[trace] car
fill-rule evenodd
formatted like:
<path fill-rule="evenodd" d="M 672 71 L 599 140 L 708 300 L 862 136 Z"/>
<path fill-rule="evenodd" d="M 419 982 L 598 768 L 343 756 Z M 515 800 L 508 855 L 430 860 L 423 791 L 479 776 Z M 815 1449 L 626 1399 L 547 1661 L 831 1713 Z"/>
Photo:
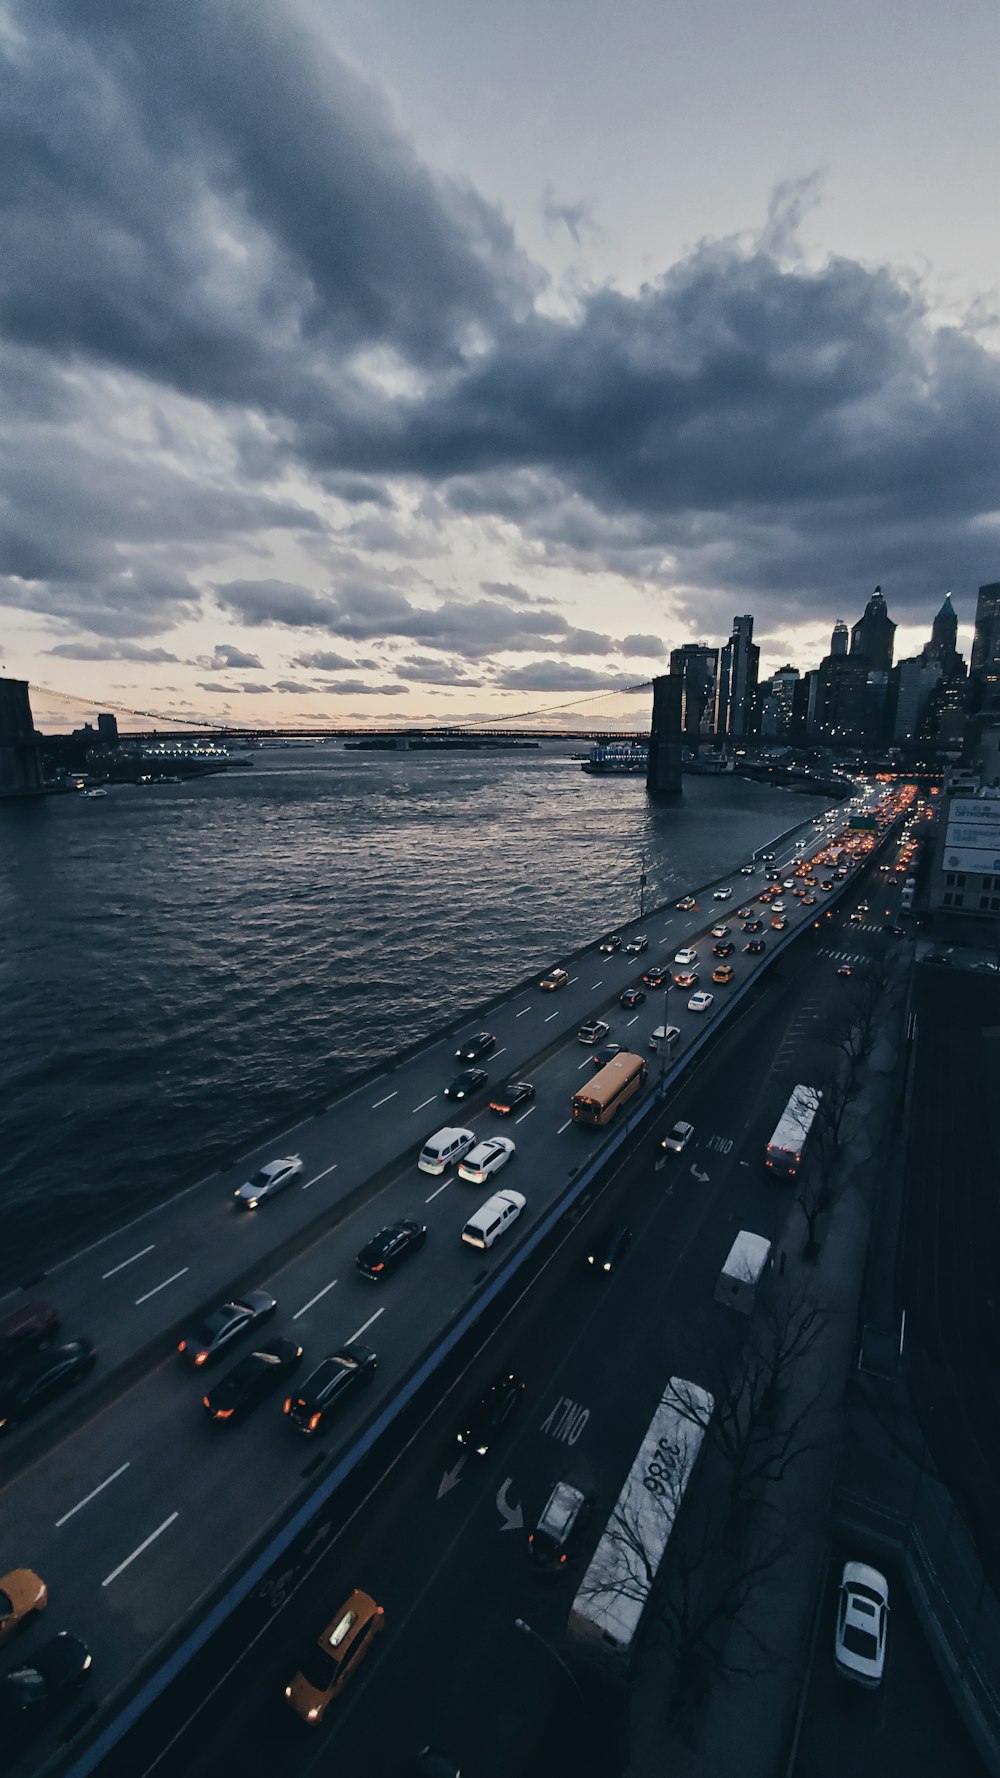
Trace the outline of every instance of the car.
<path fill-rule="evenodd" d="M 485 1457 L 501 1431 L 518 1407 L 525 1389 L 525 1383 L 513 1372 L 500 1374 L 486 1390 L 466 1411 L 456 1432 L 456 1441 L 463 1449 L 473 1452 L 479 1457 Z"/>
<path fill-rule="evenodd" d="M 268 1292 L 258 1289 L 242 1293 L 239 1298 L 225 1302 L 201 1322 L 192 1333 L 183 1337 L 178 1345 L 178 1351 L 190 1363 L 199 1368 L 211 1363 L 228 1349 L 233 1341 L 252 1328 L 263 1324 L 277 1312 L 277 1302 Z"/>
<path fill-rule="evenodd" d="M 782 888 L 787 891 L 788 891 L 794 888 L 794 878 L 785 878 L 782 883 Z"/>
<path fill-rule="evenodd" d="M 713 1003 L 714 997 L 711 993 L 704 991 L 698 991 L 691 996 L 688 1001 L 688 1010 L 699 1014 L 707 1012 Z"/>
<path fill-rule="evenodd" d="M 888 922 L 883 924 L 882 930 L 891 936 L 898 937 L 905 935 L 905 929 L 897 924 L 892 922 Z M 974 967 L 982 967 L 980 964 Z M 990 967 L 988 964 L 984 967 Z"/>
<path fill-rule="evenodd" d="M 15 1668 L 0 1678 L 0 1735 L 6 1756 L 34 1731 L 40 1730 L 58 1709 L 75 1699 L 89 1676 L 93 1659 L 85 1643 L 65 1630 L 45 1642 Z"/>
<path fill-rule="evenodd" d="M 740 874 L 747 876 L 754 875 L 757 867 L 753 864 L 748 864 L 740 868 Z"/>
<path fill-rule="evenodd" d="M 509 1115 L 519 1106 L 527 1103 L 534 1099 L 536 1090 L 533 1082 L 523 1081 L 510 1081 L 500 1088 L 490 1102 L 490 1110 L 500 1115 Z"/>
<path fill-rule="evenodd" d="M 762 920 L 755 918 L 743 923 L 743 932 L 751 934 L 759 933 L 762 929 Z"/>
<path fill-rule="evenodd" d="M 741 921 L 753 918 L 755 913 L 755 908 L 751 905 L 747 905 L 737 910 L 737 916 Z"/>
<path fill-rule="evenodd" d="M 687 895 L 676 903 L 676 908 L 680 911 L 697 911 L 697 904 L 693 896 Z"/>
<path fill-rule="evenodd" d="M 384 1608 L 362 1590 L 354 1590 L 307 1653 L 298 1672 L 284 1689 L 286 1703 L 304 1723 L 314 1725 L 320 1723 L 329 1705 L 344 1689 L 384 1628 Z"/>
<path fill-rule="evenodd" d="M 7 1367 L 51 1340 L 60 1329 L 61 1321 L 58 1312 L 47 1303 L 29 1301 L 0 1320 L 0 1366 Z"/>
<path fill-rule="evenodd" d="M 625 951 L 630 954 L 638 955 L 645 951 L 649 946 L 649 940 L 647 935 L 637 935 L 625 943 Z"/>
<path fill-rule="evenodd" d="M 234 1194 L 237 1206 L 249 1210 L 255 1210 L 260 1203 L 277 1195 L 303 1173 L 304 1167 L 301 1156 L 295 1155 L 276 1159 L 266 1163 L 246 1182 L 239 1187 Z"/>
<path fill-rule="evenodd" d="M 526 1197 L 521 1193 L 505 1188 L 493 1194 L 468 1220 L 462 1229 L 460 1238 L 462 1243 L 478 1251 L 489 1251 L 502 1234 L 508 1229 L 526 1207 Z"/>
<path fill-rule="evenodd" d="M 759 955 L 765 952 L 766 947 L 764 940 L 757 938 L 753 938 L 744 947 L 744 953 L 751 955 Z"/>
<path fill-rule="evenodd" d="M 646 991 L 642 988 L 633 986 L 623 990 L 619 997 L 619 1002 L 622 1007 L 628 1009 L 634 1008 L 642 1004 L 646 999 Z"/>
<path fill-rule="evenodd" d="M 15 1569 L 0 1577 L 0 1644 L 32 1623 L 46 1607 L 48 1599 L 47 1588 L 44 1581 L 30 1569 Z"/>
<path fill-rule="evenodd" d="M 675 953 L 673 961 L 676 966 L 688 967 L 698 963 L 698 951 L 691 947 L 683 947 Z"/>
<path fill-rule="evenodd" d="M 733 889 L 730 885 L 718 889 L 712 892 L 714 900 L 719 901 L 725 900 L 731 898 L 733 894 Z"/>
<path fill-rule="evenodd" d="M 863 915 L 867 915 L 870 911 L 869 904 L 863 900 L 857 904 L 857 912 Z"/>
<path fill-rule="evenodd" d="M 768 863 L 773 862 L 776 855 L 774 852 L 765 852 L 760 855 L 763 862 Z"/>
<path fill-rule="evenodd" d="M 719 924 L 712 927 L 710 936 L 716 940 L 724 939 L 730 934 L 730 927 L 726 924 Z"/>
<path fill-rule="evenodd" d="M 479 1057 L 489 1054 L 495 1047 L 497 1041 L 495 1035 L 487 1031 L 481 1031 L 464 1040 L 455 1051 L 455 1059 L 467 1062 L 475 1062 Z"/>
<path fill-rule="evenodd" d="M 674 984 L 677 988 L 687 990 L 697 986 L 699 979 L 699 972 L 692 970 L 683 970 L 674 975 Z"/>
<path fill-rule="evenodd" d="M 600 1046 L 589 1058 L 591 1065 L 595 1072 L 604 1067 L 618 1055 L 622 1052 L 623 1046 L 616 1041 Z"/>
<path fill-rule="evenodd" d="M 404 1259 L 424 1246 L 427 1236 L 427 1225 L 408 1220 L 394 1222 L 381 1230 L 361 1249 L 354 1262 L 361 1275 L 373 1281 L 381 1281 L 387 1273 L 395 1269 Z"/>
<path fill-rule="evenodd" d="M 642 978 L 643 983 L 647 988 L 660 989 L 668 984 L 670 978 L 668 969 L 662 966 L 654 965 L 645 971 Z"/>
<path fill-rule="evenodd" d="M 626 1222 L 612 1222 L 605 1227 L 591 1246 L 587 1256 L 587 1263 L 593 1271 L 603 1274 L 610 1274 L 625 1256 L 631 1243 L 631 1229 Z"/>
<path fill-rule="evenodd" d="M 303 1357 L 303 1348 L 292 1340 L 277 1338 L 246 1356 L 203 1397 L 203 1406 L 212 1421 L 222 1423 L 240 1420 L 276 1389 L 297 1367 Z"/>
<path fill-rule="evenodd" d="M 655 1053 L 668 1055 L 679 1040 L 681 1035 L 679 1027 L 661 1024 L 655 1027 L 650 1034 L 648 1041 L 648 1049 Z"/>
<path fill-rule="evenodd" d="M 368 1347 L 355 1342 L 345 1345 L 327 1356 L 305 1380 L 298 1393 L 286 1398 L 282 1408 L 291 1424 L 304 1435 L 311 1436 L 325 1429 L 328 1418 L 346 1400 L 373 1381 L 377 1368 L 377 1354 Z"/>
<path fill-rule="evenodd" d="M 810 893 L 808 893 L 802 897 L 802 907 L 810 907 L 816 905 L 816 896 Z"/>
<path fill-rule="evenodd" d="M 481 1184 L 502 1167 L 515 1155 L 515 1141 L 506 1137 L 494 1137 L 479 1142 L 460 1162 L 457 1169 L 458 1177 L 472 1183 Z"/>
<path fill-rule="evenodd" d="M 836 1670 L 842 1677 L 869 1689 L 877 1688 L 884 1672 L 889 1604 L 888 1582 L 881 1573 L 866 1564 L 852 1561 L 844 1564 L 838 1596 L 834 1657 Z"/>
<path fill-rule="evenodd" d="M 604 1020 L 597 1020 L 583 1024 L 577 1032 L 577 1041 L 587 1045 L 594 1045 L 600 1042 L 610 1032 L 610 1026 Z"/>
<path fill-rule="evenodd" d="M 735 979 L 735 972 L 732 965 L 726 963 L 718 965 L 712 972 L 712 982 L 717 985 L 728 985 Z"/>
<path fill-rule="evenodd" d="M 865 917 L 859 910 L 853 910 L 849 916 L 849 923 L 858 924 L 863 923 Z"/>
<path fill-rule="evenodd" d="M 17 1372 L 4 1378 L 0 1391 L 0 1432 L 11 1429 L 78 1381 L 91 1370 L 96 1362 L 96 1349 L 88 1339 L 80 1337 L 36 1352 L 24 1362 Z"/>
<path fill-rule="evenodd" d="M 773 900 L 771 904 L 771 909 L 772 913 L 782 914 L 785 910 L 785 904 L 783 900 L 779 898 Z"/>
<path fill-rule="evenodd" d="M 461 1101 L 469 1097 L 487 1083 L 488 1075 L 485 1070 L 478 1068 L 468 1068 L 455 1077 L 444 1089 L 443 1096 L 453 1100 Z"/>
<path fill-rule="evenodd" d="M 772 917 L 770 924 L 772 930 L 781 931 L 787 929 L 788 921 L 782 914 Z"/>
<path fill-rule="evenodd" d="M 853 973 L 852 967 L 845 964 L 840 964 L 836 969 L 836 976 L 843 978 L 851 978 Z"/>
<path fill-rule="evenodd" d="M 598 950 L 601 954 L 613 954 L 621 948 L 623 940 L 620 934 L 613 934 L 608 936 L 599 943 Z"/>
<path fill-rule="evenodd" d="M 713 947 L 713 953 L 716 957 L 723 958 L 729 957 L 735 953 L 735 945 L 731 940 L 723 943 L 716 943 Z"/>
<path fill-rule="evenodd" d="M 566 986 L 570 979 L 567 970 L 560 968 L 554 968 L 540 981 L 539 988 L 545 991 L 554 991 Z"/>
<path fill-rule="evenodd" d="M 660 1143 L 660 1147 L 666 1151 L 679 1154 L 683 1151 L 690 1141 L 694 1133 L 694 1126 L 688 1122 L 679 1119 Z"/>

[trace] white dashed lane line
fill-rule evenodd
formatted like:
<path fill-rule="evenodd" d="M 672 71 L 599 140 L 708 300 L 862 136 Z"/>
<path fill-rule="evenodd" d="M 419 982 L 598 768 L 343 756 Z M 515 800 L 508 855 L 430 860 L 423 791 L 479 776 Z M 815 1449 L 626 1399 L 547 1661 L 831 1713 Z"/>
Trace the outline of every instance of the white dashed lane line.
<path fill-rule="evenodd" d="M 311 1299 L 297 1311 L 293 1314 L 292 1319 L 296 1320 L 300 1318 L 312 1307 L 326 1295 L 336 1284 L 338 1280 L 334 1279 L 324 1287 Z"/>
<path fill-rule="evenodd" d="M 515 1016 L 517 1018 L 524 1016 L 531 1010 L 531 1006 L 526 1006 L 518 1012 Z"/>
<path fill-rule="evenodd" d="M 591 990 L 598 988 L 603 985 L 603 978 L 591 985 Z"/>
<path fill-rule="evenodd" d="M 179 1516 L 179 1512 L 175 1511 L 166 1519 L 102 1581 L 102 1587 L 107 1587 L 137 1559 Z"/>
<path fill-rule="evenodd" d="M 93 1489 L 55 1522 L 55 1527 L 60 1528 L 80 1510 L 84 1507 L 130 1467 L 130 1463 L 127 1461 Z"/>
<path fill-rule="evenodd" d="M 411 1114 L 414 1114 L 434 1102 L 437 1096 L 436 1094 L 420 1103 L 417 1107 L 412 1108 Z"/>
<path fill-rule="evenodd" d="M 554 1018 L 558 1017 L 558 1011 L 548 1015 L 547 1015 L 543 1022 L 551 1022 Z"/>
<path fill-rule="evenodd" d="M 189 1267 L 184 1267 L 174 1274 L 135 1300 L 135 1306 L 139 1306 L 157 1294 L 163 1289 L 183 1276 L 188 1272 Z"/>
<path fill-rule="evenodd" d="M 348 1344 L 352 1344 L 361 1338 L 361 1337 L 379 1318 L 385 1311 L 384 1306 L 374 1312 L 365 1323 L 352 1334 L 349 1339 Z"/>
<path fill-rule="evenodd" d="M 535 1106 L 531 1106 L 515 1120 L 516 1124 L 522 1122 L 534 1112 L 536 1108 Z"/>
<path fill-rule="evenodd" d="M 571 1126 L 572 1118 L 558 1128 L 557 1134 L 561 1134 Z"/>
<path fill-rule="evenodd" d="M 107 1280 L 139 1259 L 154 1250 L 155 1243 L 149 1245 L 113 1267 L 102 1275 L 102 1282 Z"/>
<path fill-rule="evenodd" d="M 337 1169 L 338 1163 L 332 1163 L 332 1164 L 309 1180 L 303 1184 L 303 1190 L 309 1189 L 313 1185 L 321 1180 Z"/>
<path fill-rule="evenodd" d="M 398 1089 L 373 1104 L 371 1109 L 377 1109 L 389 1102 L 398 1095 Z"/>
<path fill-rule="evenodd" d="M 425 1205 L 433 1201 L 451 1182 L 448 1178 L 425 1199 Z"/>

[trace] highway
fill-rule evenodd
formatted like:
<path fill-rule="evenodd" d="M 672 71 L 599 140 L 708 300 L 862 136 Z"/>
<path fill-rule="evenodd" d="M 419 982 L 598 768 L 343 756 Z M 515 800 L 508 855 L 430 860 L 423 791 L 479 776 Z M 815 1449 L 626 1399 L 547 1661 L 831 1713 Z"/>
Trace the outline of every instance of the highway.
<path fill-rule="evenodd" d="M 657 957 L 665 961 L 685 942 L 698 944 L 704 985 L 708 925 L 733 921 L 733 909 L 763 884 L 760 870 L 754 880 L 734 876 L 732 898 L 648 917 L 649 949 L 641 956 L 588 954 L 568 961 L 572 983 L 556 995 L 525 989 L 483 1019 L 498 1039 L 487 1066 L 492 1084 L 527 1072 L 537 1085 L 537 1101 L 509 1127 L 485 1109 L 486 1093 L 460 1119 L 481 1133 L 501 1128 L 518 1142 L 515 1161 L 486 1188 L 430 1178 L 414 1167 L 417 1148 L 431 1130 L 455 1120 L 440 1090 L 458 1069 L 451 1040 L 439 1039 L 377 1083 L 369 1083 L 293 1134 L 305 1162 L 304 1182 L 253 1216 L 235 1211 L 231 1193 L 264 1154 L 253 1155 L 100 1244 L 44 1283 L 63 1311 L 65 1333 L 87 1332 L 97 1341 L 102 1361 L 93 1381 L 12 1436 L 5 1445 L 0 1570 L 30 1562 L 48 1581 L 52 1600 L 46 1630 L 67 1627 L 85 1635 L 94 1653 L 95 1702 L 119 1688 L 269 1528 L 277 1525 L 364 1424 L 391 1398 L 410 1367 L 510 1254 L 605 1134 L 570 1125 L 569 1100 L 591 1062 L 574 1035 L 583 1017 L 607 1016 L 615 1039 L 644 1049 L 665 1002 L 655 993 L 635 1012 L 618 1008 L 617 993 Z M 271 1331 L 295 1335 L 307 1350 L 302 1375 L 328 1351 L 355 1337 L 377 1349 L 380 1368 L 373 1388 L 346 1409 L 332 1434 L 316 1447 L 293 1432 L 276 1403 L 264 1405 L 246 1427 L 212 1427 L 199 1406 L 205 1379 L 185 1368 L 171 1346 L 182 1320 L 221 1297 L 237 1282 L 266 1285 L 280 1302 Z M 375 1288 L 354 1271 L 353 1256 L 377 1228 L 400 1216 L 417 1216 L 429 1226 L 427 1248 L 384 1286 Z M 525 1192 L 529 1204 L 512 1232 L 489 1254 L 475 1255 L 459 1242 L 463 1221 L 493 1188 L 509 1184 Z M 720 988 L 708 1016 L 688 1013 L 685 993 L 670 989 L 670 1021 L 682 1026 L 681 1055 L 704 1025 L 722 1021 L 726 989 Z M 800 1067 L 802 1030 L 792 1023 L 774 1066 Z M 719 1175 L 735 1170 L 732 1129 L 716 1131 Z M 792 929 L 824 913 L 784 896 Z M 737 979 L 770 979 L 737 948 Z M 736 1042 L 753 1008 L 720 1041 Z M 251 1341 L 209 1375 L 217 1378 Z"/>
<path fill-rule="evenodd" d="M 164 1749 L 158 1744 L 130 1769 L 157 1778 L 210 1778 L 225 1762 L 248 1777 L 363 1769 L 402 1776 L 424 1740 L 447 1751 L 477 1778 L 606 1778 L 621 1767 L 626 1726 L 621 1698 L 579 1663 L 564 1635 L 571 1595 L 668 1376 L 677 1373 L 712 1388 L 738 1355 L 746 1323 L 713 1300 L 714 1280 L 739 1227 L 778 1236 L 793 1193 L 763 1174 L 763 1148 L 792 1086 L 829 1066 L 828 1038 L 857 986 L 838 977 L 830 952 L 849 947 L 862 965 L 887 942 L 880 929 L 858 939 L 845 910 L 786 954 L 754 1001 L 686 1075 L 578 1226 L 562 1227 L 533 1286 L 468 1363 L 418 1437 L 300 1573 L 286 1576 L 271 1626 L 236 1662 L 229 1677 Z M 313 1733 L 290 1716 L 280 1694 L 308 1643 L 356 1584 L 370 1591 L 387 1611 L 383 1643 L 323 1728 Z M 595 1495 L 592 1530 L 568 1572 L 553 1580 L 528 1566 L 525 1535 L 558 1478 Z M 500 1370 L 515 1370 L 528 1385 L 520 1415 L 485 1462 L 463 1458 L 453 1440 L 458 1409 Z M 594 1278 L 585 1264 L 590 1241 L 609 1218 L 624 1218 L 634 1231 L 631 1251 L 611 1279 Z M 693 1122 L 696 1136 L 681 1157 L 664 1157 L 658 1139 L 676 1116 Z M 548 1646 L 514 1631 L 516 1617 L 526 1619 Z"/>

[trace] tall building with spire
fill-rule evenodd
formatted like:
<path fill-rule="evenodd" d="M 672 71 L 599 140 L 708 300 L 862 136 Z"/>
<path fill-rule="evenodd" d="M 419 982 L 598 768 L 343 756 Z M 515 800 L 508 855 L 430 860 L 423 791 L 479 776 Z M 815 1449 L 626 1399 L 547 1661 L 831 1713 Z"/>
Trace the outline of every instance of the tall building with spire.
<path fill-rule="evenodd" d="M 846 656 L 848 652 L 849 638 L 848 627 L 843 619 L 838 619 L 835 623 L 831 638 L 830 651 L 830 657 Z"/>
<path fill-rule="evenodd" d="M 892 665 L 896 625 L 888 616 L 886 602 L 880 586 L 876 586 L 866 605 L 862 616 L 851 630 L 850 654 L 867 660 L 870 672 L 888 672 Z"/>
<path fill-rule="evenodd" d="M 957 655 L 957 638 L 958 618 L 953 606 L 950 592 L 947 592 L 940 608 L 933 621 L 930 641 L 923 652 L 929 657 L 944 662 Z"/>

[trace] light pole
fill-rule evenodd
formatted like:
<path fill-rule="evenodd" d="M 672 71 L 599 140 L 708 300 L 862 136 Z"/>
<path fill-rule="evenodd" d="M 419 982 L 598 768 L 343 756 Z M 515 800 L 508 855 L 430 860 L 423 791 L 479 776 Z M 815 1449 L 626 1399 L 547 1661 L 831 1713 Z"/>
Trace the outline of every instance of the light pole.
<path fill-rule="evenodd" d="M 664 990 L 663 1035 L 659 1042 L 660 1058 L 659 1086 L 658 1093 L 661 1101 L 665 1099 L 665 1080 L 666 1062 L 668 1051 L 668 1041 L 667 1037 L 668 1023 L 669 991 L 666 986 Z"/>
<path fill-rule="evenodd" d="M 646 862 L 644 852 L 641 856 L 641 862 L 639 892 L 639 917 L 641 922 L 644 916 L 644 899 L 647 880 L 646 873 Z"/>
<path fill-rule="evenodd" d="M 514 1621 L 514 1626 L 517 1631 L 532 1638 L 542 1646 L 566 1676 L 572 1687 L 580 1708 L 581 1731 L 588 1748 L 588 1765 L 591 1765 L 592 1757 L 590 1736 L 588 1732 L 590 1715 L 589 1707 L 579 1683 L 569 1666 L 545 1637 L 522 1618 L 517 1616 Z"/>

